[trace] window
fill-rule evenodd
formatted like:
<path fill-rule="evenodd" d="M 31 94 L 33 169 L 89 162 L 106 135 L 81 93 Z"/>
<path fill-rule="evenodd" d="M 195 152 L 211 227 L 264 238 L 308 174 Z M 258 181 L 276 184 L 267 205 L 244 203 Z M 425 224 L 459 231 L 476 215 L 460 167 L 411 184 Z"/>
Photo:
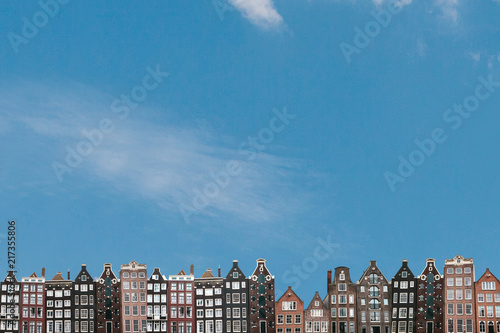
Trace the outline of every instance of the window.
<path fill-rule="evenodd" d="M 372 284 L 378 284 L 379 282 L 379 278 L 377 274 L 375 274 L 373 273 L 369 275 L 369 283 Z"/>
<path fill-rule="evenodd" d="M 297 302 L 295 301 L 284 301 L 282 304 L 282 310 L 286 311 L 287 310 L 295 310 L 297 309 L 296 304 L 297 306 Z"/>
<path fill-rule="evenodd" d="M 341 308 L 337 309 L 339 310 L 339 317 L 347 317 L 347 309 L 345 308 Z"/>
<path fill-rule="evenodd" d="M 403 289 L 407 289 L 408 287 L 408 281 L 401 281 L 400 288 Z M 402 272 L 405 273 L 407 272 Z"/>
<path fill-rule="evenodd" d="M 467 286 L 471 286 L 471 281 L 472 283 L 471 277 L 465 277 L 464 280 L 464 285 Z"/>
<path fill-rule="evenodd" d="M 456 286 L 462 286 L 462 282 L 463 282 L 462 278 L 456 278 L 455 282 Z"/>
<path fill-rule="evenodd" d="M 487 317 L 491 318 L 492 316 L 493 318 L 493 306 L 487 306 Z"/>
<path fill-rule="evenodd" d="M 341 291 L 346 291 L 346 284 L 344 283 L 340 283 L 338 286 L 338 290 Z"/>
<path fill-rule="evenodd" d="M 485 306 L 478 306 L 478 316 L 481 317 L 485 317 Z"/>
<path fill-rule="evenodd" d="M 336 303 L 336 295 L 331 295 L 331 303 L 334 304 Z"/>
<path fill-rule="evenodd" d="M 400 308 L 399 311 L 399 318 L 407 318 L 407 308 Z"/>
<path fill-rule="evenodd" d="M 379 295 L 379 288 L 375 286 L 373 286 L 369 288 L 369 295 L 372 297 L 378 297 Z"/>
<path fill-rule="evenodd" d="M 370 312 L 370 321 L 372 322 L 376 322 L 380 321 L 380 312 L 378 311 L 374 311 Z"/>
<path fill-rule="evenodd" d="M 484 302 L 484 294 L 478 294 L 478 302 Z"/>
<path fill-rule="evenodd" d="M 466 289 L 465 292 L 465 299 L 467 300 L 471 300 L 472 298 L 472 290 L 470 289 Z"/>
<path fill-rule="evenodd" d="M 323 310 L 321 309 L 312 309 L 311 312 L 311 316 L 314 317 L 322 317 L 323 315 Z"/>
<path fill-rule="evenodd" d="M 472 319 L 467 319 L 466 322 L 466 331 L 469 333 L 471 333 L 473 329 L 472 326 Z M 494 328 L 492 328 L 492 331 L 494 331 Z"/>
<path fill-rule="evenodd" d="M 301 316 L 302 315 L 299 314 L 295 315 L 295 324 L 301 324 Z"/>
<path fill-rule="evenodd" d="M 456 268 L 455 273 L 458 274 L 462 274 L 462 268 Z"/>
<path fill-rule="evenodd" d="M 456 305 L 456 314 L 459 315 L 463 315 L 463 304 L 459 303 L 457 304 Z"/>
<path fill-rule="evenodd" d="M 372 301 L 371 299 L 369 303 L 370 305 L 370 309 L 379 309 L 380 307 L 380 302 L 376 299 L 372 299 Z"/>
<path fill-rule="evenodd" d="M 400 303 L 407 303 L 408 301 L 408 294 L 406 293 L 401 293 L 400 296 Z"/>
<path fill-rule="evenodd" d="M 447 278 L 447 286 L 453 286 L 454 284 L 454 279 L 452 278 Z"/>
<path fill-rule="evenodd" d="M 465 314 L 468 315 L 472 315 L 472 305 L 471 303 L 467 303 L 466 305 L 466 309 Z"/>
<path fill-rule="evenodd" d="M 339 295 L 339 304 L 347 304 L 347 299 L 346 295 Z"/>
<path fill-rule="evenodd" d="M 447 274 L 453 274 L 453 268 L 447 268 Z"/>
<path fill-rule="evenodd" d="M 447 290 L 447 300 L 453 300 L 454 298 L 454 290 Z"/>
<path fill-rule="evenodd" d="M 449 315 L 453 315 L 454 313 L 454 304 L 450 303 L 452 304 L 448 303 L 450 304 L 447 304 L 447 314 Z"/>

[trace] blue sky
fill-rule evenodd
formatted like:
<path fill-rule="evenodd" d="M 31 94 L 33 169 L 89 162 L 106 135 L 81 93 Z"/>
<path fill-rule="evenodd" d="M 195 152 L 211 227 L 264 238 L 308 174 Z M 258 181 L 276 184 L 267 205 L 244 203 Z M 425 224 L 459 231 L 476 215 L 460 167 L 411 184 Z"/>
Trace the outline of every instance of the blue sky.
<path fill-rule="evenodd" d="M 352 278 L 357 279 L 374 258 L 388 279 L 397 272 L 403 258 L 419 274 L 430 256 L 440 264 L 458 254 L 475 259 L 478 278 L 487 266 L 500 275 L 498 235 L 499 169 L 500 54 L 499 1 L 433 0 L 428 2 L 372 0 L 246 0 L 87 2 L 60 0 L 56 4 L 9 0 L 0 4 L 0 71 L 0 206 L 6 230 L 9 218 L 18 221 L 18 270 L 23 277 L 46 266 L 48 277 L 70 268 L 74 277 L 84 262 L 93 276 L 101 273 L 103 263 L 112 262 L 117 273 L 119 265 L 135 260 L 172 275 L 194 263 L 197 277 L 207 268 L 229 270 L 233 259 L 238 259 L 245 274 L 251 274 L 259 257 L 267 258 L 269 270 L 276 276 L 278 293 L 291 284 L 307 303 L 317 289 L 324 296 L 326 271 L 342 264 L 351 267 Z M 5 248 L 0 267 L 7 270 Z M 5 230 L 0 241 L 6 247 Z"/>

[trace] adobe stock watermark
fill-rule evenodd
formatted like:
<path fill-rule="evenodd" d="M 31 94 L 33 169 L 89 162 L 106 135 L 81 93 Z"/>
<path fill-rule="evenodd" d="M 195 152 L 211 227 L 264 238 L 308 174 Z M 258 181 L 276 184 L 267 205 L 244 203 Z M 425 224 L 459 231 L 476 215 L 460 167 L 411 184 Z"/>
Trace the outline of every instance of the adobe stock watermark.
<path fill-rule="evenodd" d="M 243 170 L 241 163 L 235 160 L 229 160 L 223 169 L 216 172 L 210 172 L 209 175 L 212 180 L 208 182 L 202 187 L 193 189 L 192 206 L 183 203 L 178 205 L 179 212 L 181 213 L 186 224 L 190 223 L 192 214 L 199 215 L 211 202 L 219 195 L 222 190 L 229 186 L 233 177 L 237 177 Z M 276 134 L 282 132 L 296 116 L 296 115 L 287 112 L 286 107 L 281 111 L 273 109 L 274 116 L 269 120 L 268 126 L 259 130 L 256 136 L 249 136 L 239 144 L 237 152 L 245 157 L 247 161 L 253 161 L 274 139 Z"/>
<path fill-rule="evenodd" d="M 61 5 L 65 5 L 69 3 L 69 0 L 41 0 L 37 2 L 40 10 L 35 12 L 29 20 L 26 16 L 21 18 L 22 23 L 21 34 L 18 34 L 10 31 L 7 36 L 14 52 L 19 53 L 19 46 L 22 44 L 28 44 L 29 41 L 37 36 L 40 29 L 44 28 L 49 22 L 53 18 L 58 14 L 61 8 Z"/>
<path fill-rule="evenodd" d="M 403 9 L 403 4 L 394 0 L 388 3 L 387 9 L 382 9 L 376 12 L 372 10 L 370 13 L 374 19 L 366 23 L 363 30 L 357 26 L 354 29 L 355 33 L 352 44 L 345 42 L 341 42 L 339 46 L 344 56 L 347 63 L 351 63 L 353 54 L 360 54 L 362 49 L 366 48 L 371 42 L 375 38 L 381 33 L 382 29 L 387 27 L 391 22 L 393 17 L 399 14 Z"/>
<path fill-rule="evenodd" d="M 84 138 L 73 147 L 69 145 L 65 147 L 67 152 L 64 162 L 53 161 L 51 165 L 56 176 L 60 182 L 63 182 L 63 176 L 67 173 L 71 174 L 73 169 L 78 167 L 82 162 L 84 158 L 89 156 L 103 141 L 105 136 L 111 134 L 116 128 L 115 123 L 112 119 L 105 117 L 100 120 L 97 127 L 89 130 L 84 128 L 81 133 Z M 157 63 L 155 70 L 149 66 L 146 67 L 147 74 L 143 78 L 141 84 L 135 86 L 131 89 L 129 94 L 123 94 L 112 102 L 110 106 L 111 112 L 116 113 L 119 120 L 125 120 L 129 116 L 131 109 L 134 109 L 148 97 L 148 93 L 156 89 L 164 80 L 169 74 L 161 71 Z"/>
<path fill-rule="evenodd" d="M 234 7 L 229 3 L 229 0 L 212 0 L 212 3 L 219 18 L 221 22 L 224 21 L 224 17 L 226 12 L 229 11 L 233 11 Z"/>
<path fill-rule="evenodd" d="M 325 240 L 321 238 L 317 238 L 318 245 L 315 248 L 311 256 L 303 258 L 302 261 L 294 265 L 282 275 L 283 283 L 284 286 L 291 286 L 293 290 L 297 291 L 297 289 L 301 286 L 302 282 L 306 281 L 309 277 L 315 273 L 318 268 L 320 263 L 323 262 L 332 257 L 336 249 L 337 249 L 341 246 L 337 243 L 333 243 L 331 235 L 328 235 Z M 281 293 L 275 296 L 280 297 Z"/>
<path fill-rule="evenodd" d="M 399 164 L 395 173 L 387 170 L 383 175 L 392 193 L 396 191 L 395 185 L 399 183 L 403 183 L 415 172 L 416 168 L 422 165 L 437 149 L 438 144 L 444 143 L 448 138 L 445 129 L 439 127 L 432 130 L 429 137 L 422 140 L 415 139 L 414 141 L 416 148 L 408 154 L 408 157 L 398 156 Z M 477 84 L 474 93 L 464 98 L 460 104 L 455 103 L 451 108 L 444 110 L 442 117 L 444 122 L 450 126 L 453 131 L 458 130 L 462 125 L 464 120 L 469 118 L 473 113 L 479 109 L 481 102 L 487 100 L 496 90 L 500 85 L 500 81 L 494 81 L 492 75 L 493 74 L 489 74 L 487 80 L 482 76 L 478 77 L 479 84 Z"/>

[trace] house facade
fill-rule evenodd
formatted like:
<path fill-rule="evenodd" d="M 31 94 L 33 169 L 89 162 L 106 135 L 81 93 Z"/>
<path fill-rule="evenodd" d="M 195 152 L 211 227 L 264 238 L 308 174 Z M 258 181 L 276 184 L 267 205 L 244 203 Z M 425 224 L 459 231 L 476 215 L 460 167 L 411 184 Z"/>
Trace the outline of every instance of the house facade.
<path fill-rule="evenodd" d="M 391 318 L 392 322 L 391 327 L 391 333 L 411 333 L 415 332 L 417 297 L 417 279 L 409 268 L 407 260 L 403 260 L 401 267 L 392 279 L 392 305 Z"/>
<path fill-rule="evenodd" d="M 0 333 L 19 333 L 20 306 L 20 295 L 21 283 L 17 279 L 13 271 L 9 270 L 7 275 L 4 280 L 0 284 Z"/>
<path fill-rule="evenodd" d="M 483 333 L 500 333 L 500 281 L 491 273 L 489 269 L 486 269 L 486 272 L 475 283 L 476 303 L 476 332 Z"/>
<path fill-rule="evenodd" d="M 73 317 L 73 284 L 70 278 L 69 271 L 66 279 L 62 276 L 62 272 L 57 272 L 55 276 L 50 280 L 45 280 L 45 295 L 46 307 L 45 314 L 46 320 L 45 325 L 47 333 L 71 333 L 73 329 L 72 325 Z"/>
<path fill-rule="evenodd" d="M 165 333 L 168 332 L 168 279 L 163 275 L 161 273 L 159 268 L 155 268 L 147 283 L 147 332 L 161 332 Z M 183 309 L 181 314 L 185 317 L 185 309 Z M 179 318 L 181 315 L 179 312 Z"/>
<path fill-rule="evenodd" d="M 194 278 L 195 300 L 196 326 L 196 333 L 223 333 L 223 308 L 222 291 L 223 287 L 223 278 L 219 276 L 214 276 L 211 269 L 207 269 L 200 278 Z"/>
<path fill-rule="evenodd" d="M 112 265 L 108 263 L 103 265 L 104 269 L 96 283 L 97 313 L 97 333 L 122 333 L 121 320 L 121 298 L 120 283 L 112 269 Z"/>
<path fill-rule="evenodd" d="M 327 303 L 330 316 L 330 331 L 333 333 L 353 333 L 357 331 L 358 326 L 357 319 L 357 307 L 356 305 L 357 285 L 353 283 L 350 276 L 350 272 L 348 267 L 340 266 L 340 267 L 335 268 L 334 276 L 332 281 L 332 272 L 328 270 L 327 277 L 327 288 L 328 292 L 325 303 Z M 366 316 L 365 321 L 359 324 L 366 325 Z"/>
<path fill-rule="evenodd" d="M 248 301 L 249 289 L 248 280 L 239 267 L 237 260 L 234 260 L 231 268 L 224 280 L 223 295 L 223 314 L 225 325 L 224 333 L 231 333 L 248 332 L 249 327 L 248 322 L 249 315 Z"/>
<path fill-rule="evenodd" d="M 275 315 L 274 311 L 275 305 L 275 279 L 266 266 L 266 259 L 257 259 L 257 266 L 252 274 L 249 278 L 249 289 L 250 333 L 275 333 Z"/>
<path fill-rule="evenodd" d="M 168 293 L 170 296 L 170 315 L 169 319 L 170 325 L 170 333 L 192 333 L 195 325 L 194 298 L 194 266 L 191 264 L 190 274 L 188 275 L 182 270 L 176 275 L 169 275 L 168 289 Z M 180 317 L 177 313 L 184 313 L 184 317 Z"/>
<path fill-rule="evenodd" d="M 377 266 L 376 261 L 371 261 L 369 267 L 365 270 L 358 283 L 357 302 L 358 328 L 358 332 L 365 333 L 389 333 L 391 323 L 390 319 L 391 305 L 391 295 L 390 284 Z"/>
<path fill-rule="evenodd" d="M 444 273 L 445 280 L 444 287 L 444 292 L 443 296 L 446 297 L 446 310 L 444 316 L 444 324 L 446 325 L 448 333 L 463 333 L 461 332 L 471 333 L 475 333 L 475 307 L 473 303 L 475 299 L 474 284 L 475 276 L 473 260 L 458 255 L 451 259 L 445 260 Z"/>
<path fill-rule="evenodd" d="M 73 295 L 74 293 L 73 302 L 73 332 L 77 333 L 80 332 L 84 333 L 88 332 L 93 333 L 96 329 L 96 289 L 94 280 L 88 271 L 85 264 L 82 264 L 80 271 L 73 281 Z"/>
<path fill-rule="evenodd" d="M 21 278 L 21 305 L 20 324 L 22 333 L 45 333 L 45 269 L 42 269 L 42 276 L 38 277 L 35 272 L 29 277 Z"/>
<path fill-rule="evenodd" d="M 305 333 L 329 333 L 329 329 L 330 317 L 329 312 L 327 306 L 323 302 L 318 292 L 316 292 L 313 298 L 306 309 L 304 311 L 304 329 Z"/>
<path fill-rule="evenodd" d="M 443 278 L 435 265 L 435 260 L 431 258 L 426 260 L 426 265 L 423 271 L 417 278 L 418 283 L 417 298 L 416 333 L 443 333 L 443 328 L 444 305 L 443 294 L 444 290 L 443 285 Z"/>
<path fill-rule="evenodd" d="M 147 301 L 146 297 L 147 291 L 146 287 L 147 283 L 147 266 L 144 264 L 139 264 L 135 261 L 132 261 L 128 264 L 122 265 L 119 273 L 121 288 L 121 323 L 122 331 L 126 333 L 131 332 L 146 332 L 147 328 Z"/>
<path fill-rule="evenodd" d="M 289 286 L 283 295 L 275 302 L 276 326 L 276 333 L 304 333 L 304 303 Z"/>

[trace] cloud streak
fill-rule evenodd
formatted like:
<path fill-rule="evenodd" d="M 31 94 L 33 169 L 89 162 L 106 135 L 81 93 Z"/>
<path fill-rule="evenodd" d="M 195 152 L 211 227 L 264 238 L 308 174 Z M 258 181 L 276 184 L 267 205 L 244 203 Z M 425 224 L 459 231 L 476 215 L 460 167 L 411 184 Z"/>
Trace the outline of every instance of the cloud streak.
<path fill-rule="evenodd" d="M 282 27 L 284 23 L 282 16 L 278 13 L 272 0 L 229 0 L 232 5 L 246 18 L 252 23 L 264 29 L 276 29 Z"/>
<path fill-rule="evenodd" d="M 304 161 L 279 155 L 271 152 L 275 148 L 272 144 L 251 161 L 238 154 L 238 143 L 252 133 L 248 133 L 244 137 L 231 139 L 229 145 L 215 130 L 205 127 L 195 127 L 177 124 L 160 125 L 153 120 L 163 116 L 159 110 L 149 109 L 143 113 L 150 116 L 141 118 L 136 114 L 131 114 L 128 119 L 122 121 L 108 110 L 112 97 L 90 89 L 80 90 L 80 94 L 72 88 L 57 89 L 51 90 L 23 84 L 26 89 L 17 88 L 15 92 L 0 92 L 1 100 L 8 94 L 14 108 L 0 101 L 0 106 L 8 119 L 4 127 L 4 142 L 8 143 L 12 152 L 17 151 L 20 159 L 26 159 L 29 154 L 38 164 L 21 162 L 28 167 L 23 170 L 4 168 L 12 177 L 1 178 L 3 188 L 25 185 L 19 182 L 42 184 L 45 192 L 66 191 L 75 184 L 102 183 L 112 192 L 122 193 L 134 200 L 148 200 L 182 220 L 178 208 L 179 204 L 190 204 L 193 196 L 193 189 L 202 187 L 210 180 L 210 172 L 222 171 L 229 160 L 238 160 L 243 170 L 198 216 L 193 218 L 194 222 L 205 219 L 234 220 L 258 223 L 285 220 L 314 207 L 314 187 L 324 183 L 324 175 L 311 172 Z M 95 128 L 102 118 L 113 118 L 117 130 L 105 136 L 101 144 L 95 148 L 71 174 L 65 174 L 66 180 L 60 185 L 51 167 L 53 161 L 64 162 L 68 147 L 73 147 L 82 140 L 82 130 Z M 20 137 L 29 138 L 30 145 L 23 142 Z M 9 178 L 19 180 L 7 184 Z"/>

